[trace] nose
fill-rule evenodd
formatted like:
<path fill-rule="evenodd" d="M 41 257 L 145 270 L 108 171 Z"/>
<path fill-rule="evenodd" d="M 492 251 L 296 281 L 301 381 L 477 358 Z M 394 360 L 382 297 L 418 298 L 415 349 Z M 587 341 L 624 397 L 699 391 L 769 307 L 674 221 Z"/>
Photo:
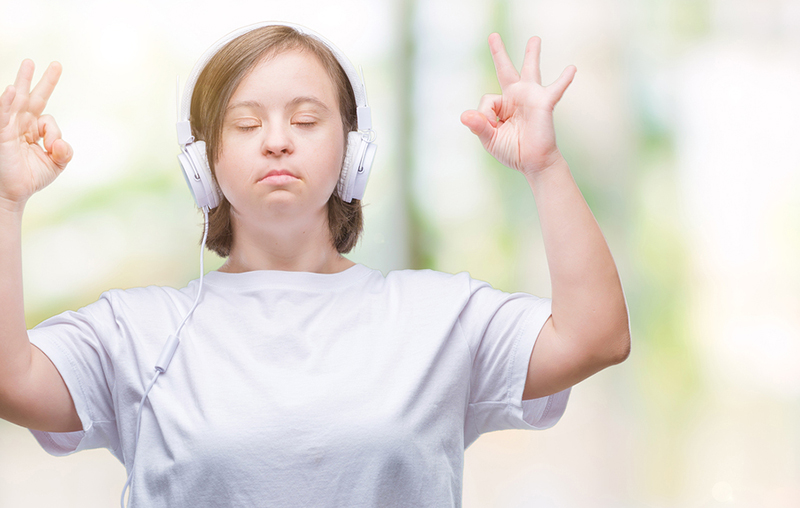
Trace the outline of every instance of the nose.
<path fill-rule="evenodd" d="M 263 129 L 262 152 L 266 155 L 286 155 L 293 152 L 293 144 L 290 133 L 287 127 L 278 122 L 271 122 Z"/>

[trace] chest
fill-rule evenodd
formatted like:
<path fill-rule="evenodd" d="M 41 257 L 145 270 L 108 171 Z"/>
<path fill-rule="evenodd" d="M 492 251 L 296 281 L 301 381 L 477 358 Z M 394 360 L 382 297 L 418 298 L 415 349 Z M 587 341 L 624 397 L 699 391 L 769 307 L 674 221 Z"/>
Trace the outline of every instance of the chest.
<path fill-rule="evenodd" d="M 269 493 L 290 487 L 288 496 L 321 488 L 320 477 L 327 488 L 346 476 L 357 485 L 384 485 L 386 474 L 398 479 L 408 475 L 408 484 L 417 488 L 432 469 L 459 467 L 448 462 L 463 455 L 463 429 L 469 390 L 471 366 L 469 350 L 455 325 L 456 317 L 424 308 L 406 308 L 391 302 L 382 310 L 366 301 L 355 307 L 332 299 L 302 302 L 283 299 L 267 304 L 240 304 L 234 309 L 221 305 L 213 312 L 198 313 L 186 327 L 172 364 L 151 392 L 142 425 L 142 444 L 136 455 L 148 485 L 163 484 L 167 490 L 174 478 L 188 479 L 194 492 L 212 493 L 236 485 L 237 495 L 264 487 L 263 478 L 275 482 Z M 264 493 L 252 491 L 255 500 Z M 236 478 L 249 479 L 238 485 Z"/>
<path fill-rule="evenodd" d="M 207 325 L 202 336 L 189 333 L 181 343 L 169 371 L 160 378 L 149 398 L 156 418 L 158 438 L 177 456 L 195 455 L 201 449 L 211 456 L 255 449 L 283 454 L 283 443 L 291 443 L 292 456 L 321 461 L 326 455 L 340 455 L 350 448 L 389 448 L 430 435 L 458 435 L 463 429 L 470 370 L 469 355 L 463 340 L 445 327 L 412 330 L 400 324 L 379 320 L 363 320 L 358 327 L 331 326 L 330 321 L 308 317 L 294 320 L 255 320 L 223 327 Z"/>

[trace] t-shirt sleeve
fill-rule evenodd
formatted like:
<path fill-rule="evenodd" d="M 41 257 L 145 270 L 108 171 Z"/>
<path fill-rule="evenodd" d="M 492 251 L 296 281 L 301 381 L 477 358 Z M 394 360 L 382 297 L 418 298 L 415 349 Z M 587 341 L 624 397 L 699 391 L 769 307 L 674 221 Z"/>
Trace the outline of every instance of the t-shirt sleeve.
<path fill-rule="evenodd" d="M 481 434 L 502 429 L 545 429 L 555 425 L 564 413 L 571 388 L 549 396 L 523 401 L 522 396 L 526 382 L 530 359 L 536 339 L 551 313 L 551 300 L 520 292 L 508 293 L 492 288 L 488 283 L 469 278 L 469 297 L 457 321 L 469 344 L 472 360 L 469 404 L 465 425 L 465 447 L 470 445 Z"/>
<path fill-rule="evenodd" d="M 54 455 L 67 455 L 84 449 L 107 448 L 117 455 L 119 450 L 119 440 L 111 391 L 113 384 L 113 364 L 103 341 L 113 334 L 116 327 L 109 296 L 104 293 L 100 300 L 76 311 L 67 311 L 42 322 L 28 332 L 30 342 L 45 353 L 59 371 L 72 397 L 83 427 L 81 431 L 62 433 L 31 430 L 32 434 L 47 452 Z"/>

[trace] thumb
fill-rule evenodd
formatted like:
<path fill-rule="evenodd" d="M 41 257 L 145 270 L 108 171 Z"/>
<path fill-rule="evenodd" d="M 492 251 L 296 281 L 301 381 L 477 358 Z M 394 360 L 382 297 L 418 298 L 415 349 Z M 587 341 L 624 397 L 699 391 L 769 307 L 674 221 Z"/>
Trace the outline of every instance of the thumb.
<path fill-rule="evenodd" d="M 470 129 L 473 133 L 477 135 L 484 146 L 488 146 L 494 133 L 495 129 L 488 120 L 485 115 L 475 110 L 466 110 L 460 117 L 461 122 Z"/>
<path fill-rule="evenodd" d="M 60 170 L 63 170 L 73 157 L 73 149 L 67 142 L 59 138 L 53 142 L 51 149 L 51 159 Z"/>

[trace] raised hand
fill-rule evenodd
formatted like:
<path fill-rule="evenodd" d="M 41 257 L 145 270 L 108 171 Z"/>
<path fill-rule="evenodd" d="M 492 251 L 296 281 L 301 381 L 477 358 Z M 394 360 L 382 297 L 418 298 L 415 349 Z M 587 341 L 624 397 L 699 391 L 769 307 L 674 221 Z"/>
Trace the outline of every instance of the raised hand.
<path fill-rule="evenodd" d="M 35 64 L 27 58 L 22 62 L 14 84 L 7 87 L 0 97 L 0 205 L 14 207 L 22 206 L 31 195 L 45 187 L 54 180 L 72 158 L 73 150 L 61 137 L 61 132 L 52 116 L 42 114 L 61 74 L 61 65 L 56 62 L 51 63 L 34 89 L 30 90 Z"/>
<path fill-rule="evenodd" d="M 553 109 L 574 77 L 576 70 L 575 66 L 568 66 L 554 83 L 546 87 L 541 84 L 539 61 L 541 41 L 538 36 L 528 39 L 521 75 L 517 72 L 506 51 L 499 34 L 494 33 L 489 36 L 489 43 L 502 95 L 488 94 L 482 97 L 477 110 L 468 110 L 461 114 L 461 121 L 479 138 L 486 150 L 500 162 L 529 176 L 546 169 L 561 158 L 556 142 L 553 124 Z"/>

